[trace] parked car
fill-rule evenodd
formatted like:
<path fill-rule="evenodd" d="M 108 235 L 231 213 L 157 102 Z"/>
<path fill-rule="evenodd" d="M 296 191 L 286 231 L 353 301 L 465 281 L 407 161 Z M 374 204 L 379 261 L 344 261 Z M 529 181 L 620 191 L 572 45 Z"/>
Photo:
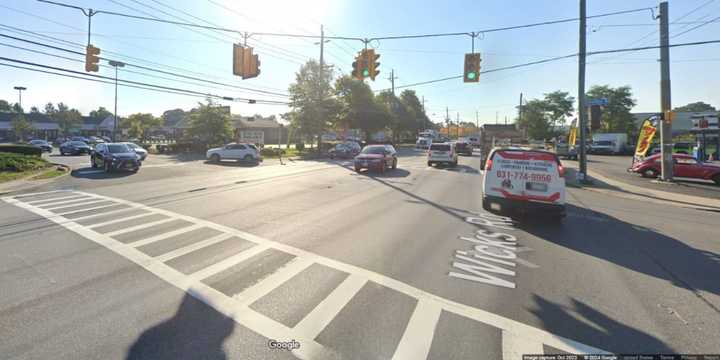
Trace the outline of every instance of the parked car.
<path fill-rule="evenodd" d="M 710 180 L 714 181 L 718 185 L 720 185 L 720 165 L 716 165 L 711 163 L 700 162 L 695 158 L 690 155 L 682 154 L 673 154 L 673 176 L 676 177 Z M 644 159 L 644 160 L 635 162 L 630 170 L 643 176 L 643 177 L 654 178 L 658 177 L 661 172 L 661 154 L 655 154 Z"/>
<path fill-rule="evenodd" d="M 507 147 L 493 149 L 489 154 L 484 168 L 485 172 L 482 183 L 483 195 L 483 206 L 484 210 L 503 212 L 517 210 L 525 212 L 536 212 L 540 214 L 547 214 L 559 219 L 565 216 L 565 188 L 564 169 L 557 155 L 547 151 L 524 148 Z"/>
<path fill-rule="evenodd" d="M 28 143 L 32 146 L 40 148 L 43 152 L 47 152 L 51 153 L 53 148 L 51 144 L 44 140 L 36 139 L 37 140 L 32 140 Z"/>
<path fill-rule="evenodd" d="M 397 153 L 395 149 L 392 145 L 368 145 L 362 149 L 362 150 L 354 159 L 354 168 L 357 173 L 362 169 L 375 170 L 384 173 L 387 168 L 396 169 L 398 161 L 397 158 Z"/>
<path fill-rule="evenodd" d="M 86 143 L 82 141 L 68 141 L 60 145 L 59 150 L 61 155 L 65 155 L 68 154 L 70 155 L 89 154 L 92 152 L 92 148 Z"/>
<path fill-rule="evenodd" d="M 428 151 L 427 164 L 429 166 L 440 163 L 447 164 L 452 166 L 456 166 L 458 162 L 458 157 L 457 153 L 455 149 L 455 144 L 447 142 L 445 143 L 435 143 L 431 144 Z"/>
<path fill-rule="evenodd" d="M 148 153 L 148 151 L 140 146 L 134 143 L 128 142 L 126 142 L 122 144 L 126 145 L 137 154 L 139 155 L 140 159 L 140 161 L 144 161 L 147 157 Z"/>
<path fill-rule="evenodd" d="M 104 140 L 106 142 L 112 142 L 111 138 L 107 136 L 101 136 L 100 138 Z"/>
<path fill-rule="evenodd" d="M 353 158 L 360 153 L 361 149 L 359 144 L 352 141 L 336 144 L 335 147 L 331 148 L 328 152 L 329 157 L 332 159 L 339 158 L 346 159 Z"/>
<path fill-rule="evenodd" d="M 104 143 L 105 141 L 105 140 L 99 137 L 95 136 L 91 136 L 87 138 L 88 140 L 88 144 L 92 146 L 99 143 Z"/>
<path fill-rule="evenodd" d="M 218 163 L 224 160 L 234 160 L 240 162 L 253 163 L 257 164 L 263 160 L 258 149 L 255 145 L 247 143 L 231 143 L 222 147 L 209 149 L 206 153 L 206 159 L 212 162 Z"/>
<path fill-rule="evenodd" d="M 84 142 L 89 145 L 90 142 L 88 138 L 81 136 L 74 136 L 70 138 L 70 141 L 77 141 Z"/>
<path fill-rule="evenodd" d="M 91 167 L 96 168 L 100 167 L 106 171 L 104 172 L 110 172 L 116 170 L 128 170 L 133 172 L 137 172 L 141 166 L 141 162 L 138 155 L 129 147 L 123 143 L 101 143 L 96 145 L 95 149 L 91 156 Z"/>
<path fill-rule="evenodd" d="M 473 149 L 472 145 L 468 142 L 464 141 L 457 141 L 455 144 L 455 148 L 458 155 L 465 155 L 472 156 Z"/>

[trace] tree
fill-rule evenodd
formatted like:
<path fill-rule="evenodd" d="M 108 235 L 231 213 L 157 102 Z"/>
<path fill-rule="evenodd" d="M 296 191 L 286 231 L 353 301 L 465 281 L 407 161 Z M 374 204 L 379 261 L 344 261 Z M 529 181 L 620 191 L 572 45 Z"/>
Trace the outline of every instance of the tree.
<path fill-rule="evenodd" d="M 233 129 L 231 125 L 231 116 L 208 97 L 205 104 L 199 102 L 199 108 L 190 115 L 190 126 L 189 131 L 190 135 L 201 142 L 206 145 L 220 145 L 226 143 L 233 135 Z"/>
<path fill-rule="evenodd" d="M 137 113 L 131 115 L 126 118 L 121 119 L 120 124 L 119 124 L 121 128 L 128 129 L 128 133 L 130 137 L 144 140 L 146 137 L 146 131 L 152 127 L 162 125 L 162 119 L 154 117 L 151 113 Z"/>
<path fill-rule="evenodd" d="M 630 86 L 624 86 L 613 88 L 607 85 L 594 85 L 586 94 L 587 98 L 608 98 L 608 105 L 604 106 L 601 121 L 601 132 L 614 133 L 612 132 L 626 133 L 630 135 L 636 133 L 636 128 L 631 110 L 636 105 L 636 101 L 632 97 L 632 92 Z"/>
<path fill-rule="evenodd" d="M 10 103 L 8 101 L 0 99 L 0 111 L 8 112 L 12 110 Z"/>
<path fill-rule="evenodd" d="M 550 119 L 547 110 L 546 102 L 544 100 L 532 99 L 522 106 L 522 118 L 515 121 L 519 127 L 527 130 L 528 137 L 532 139 L 546 139 L 553 136 L 553 132 Z"/>
<path fill-rule="evenodd" d="M 294 130 L 307 137 L 317 137 L 318 149 L 320 149 L 321 135 L 332 123 L 337 118 L 338 105 L 337 101 L 329 96 L 333 91 L 331 84 L 333 75 L 331 71 L 321 71 L 319 62 L 310 59 L 297 71 L 295 82 L 290 85 L 288 89 L 290 96 L 290 111 L 284 117 L 289 121 Z"/>
<path fill-rule="evenodd" d="M 40 113 L 39 109 L 35 106 L 32 106 L 30 110 L 30 113 L 33 114 L 38 114 Z"/>
<path fill-rule="evenodd" d="M 426 114 L 421 103 L 414 90 L 405 89 L 400 95 L 401 101 L 405 104 L 413 118 L 413 125 L 409 131 L 416 132 L 428 128 L 432 128 L 432 123 Z"/>
<path fill-rule="evenodd" d="M 21 107 L 19 103 L 14 103 L 12 106 L 12 111 L 18 113 L 24 113 L 24 109 Z"/>
<path fill-rule="evenodd" d="M 568 95 L 570 94 L 559 90 L 553 92 L 544 94 L 544 101 L 545 111 L 548 115 L 550 123 L 551 130 L 554 134 L 557 125 L 564 125 L 566 117 L 571 116 L 573 112 L 574 97 Z"/>
<path fill-rule="evenodd" d="M 346 75 L 337 79 L 335 87 L 336 91 L 336 95 L 340 104 L 340 110 L 338 114 L 338 120 L 352 128 L 359 128 L 365 135 L 366 141 L 370 141 L 372 134 L 386 127 L 390 121 L 390 116 L 385 107 L 377 102 L 369 85 L 364 82 Z"/>
<path fill-rule="evenodd" d="M 73 130 L 77 128 L 82 123 L 82 117 L 80 113 L 77 109 L 71 109 L 62 102 L 57 104 L 57 109 L 54 108 L 50 102 L 45 107 L 46 114 L 57 121 L 60 132 L 64 135 L 68 135 Z"/>
<path fill-rule="evenodd" d="M 407 129 L 408 112 L 405 106 L 391 91 L 384 91 L 376 96 L 376 101 L 377 103 L 385 114 L 383 115 L 386 119 L 387 125 L 392 132 L 393 141 L 397 143 L 400 138 L 400 134 Z"/>
<path fill-rule="evenodd" d="M 676 107 L 673 111 L 678 112 L 707 112 L 718 111 L 715 107 L 701 101 L 697 102 L 691 103 L 680 107 Z"/>
<path fill-rule="evenodd" d="M 25 139 L 26 135 L 33 129 L 32 125 L 25 117 L 22 113 L 17 113 L 19 114 L 15 115 L 11 121 L 11 126 L 14 136 L 15 134 L 16 139 L 20 140 Z"/>
<path fill-rule="evenodd" d="M 92 117 L 100 118 L 104 119 L 108 117 L 109 116 L 113 116 L 113 114 L 105 108 L 101 106 L 96 110 L 94 110 L 90 111 L 89 116 Z"/>

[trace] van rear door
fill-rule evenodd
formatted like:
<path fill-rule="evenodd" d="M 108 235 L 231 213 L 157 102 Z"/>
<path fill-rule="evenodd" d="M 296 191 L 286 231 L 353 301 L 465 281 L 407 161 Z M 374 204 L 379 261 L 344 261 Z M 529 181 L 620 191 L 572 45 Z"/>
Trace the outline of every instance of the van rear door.
<path fill-rule="evenodd" d="M 551 203 L 564 204 L 565 188 L 564 171 L 556 155 L 545 151 L 519 150 L 498 150 L 492 154 L 490 170 L 486 168 L 485 190 L 489 196 L 497 196 L 511 200 L 526 201 L 533 201 Z"/>

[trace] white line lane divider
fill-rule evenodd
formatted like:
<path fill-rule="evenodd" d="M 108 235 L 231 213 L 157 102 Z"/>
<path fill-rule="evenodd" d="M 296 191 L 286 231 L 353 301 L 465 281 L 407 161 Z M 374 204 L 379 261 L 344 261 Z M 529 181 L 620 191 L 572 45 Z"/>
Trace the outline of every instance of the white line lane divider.
<path fill-rule="evenodd" d="M 88 205 L 106 201 L 108 200 L 103 199 L 94 199 L 96 200 L 83 199 L 86 201 L 79 201 L 71 203 L 53 204 L 53 206 L 47 207 L 45 205 L 41 206 L 43 209 L 55 212 L 57 209 L 61 209 L 69 207 L 74 207 L 84 205 Z"/>
<path fill-rule="evenodd" d="M 155 257 L 156 261 L 165 262 L 173 259 L 187 254 L 199 249 L 210 246 L 214 244 L 219 243 L 232 237 L 232 234 L 223 233 L 218 235 L 211 238 L 176 249 L 162 255 Z"/>
<path fill-rule="evenodd" d="M 115 219 L 86 226 L 91 229 L 104 226 L 109 225 L 120 222 L 132 220 L 134 219 L 148 216 L 150 214 L 144 213 L 140 213 L 142 214 L 138 214 L 130 216 L 124 217 L 120 217 Z"/>
<path fill-rule="evenodd" d="M 127 233 L 138 230 L 169 222 L 176 219 L 170 218 L 162 219 L 141 224 L 133 226 L 128 227 L 121 229 L 106 233 L 105 235 L 111 237 L 122 234 Z"/>
<path fill-rule="evenodd" d="M 256 245 L 236 255 L 200 270 L 189 276 L 138 250 L 137 246 L 171 236 L 171 232 L 128 244 L 123 243 L 55 213 L 27 204 L 16 198 L 6 196 L 2 200 L 33 212 L 107 248 L 128 259 L 250 329 L 267 338 L 282 341 L 297 340 L 302 346 L 292 351 L 295 356 L 304 359 L 341 358 L 338 354 L 313 340 L 351 300 L 363 285 L 369 281 L 376 283 L 416 299 L 418 303 L 398 345 L 394 359 L 420 357 L 428 351 L 437 321 L 435 313 L 446 311 L 501 329 L 508 338 L 503 346 L 503 352 L 509 354 L 523 353 L 527 349 L 542 349 L 544 344 L 565 352 L 607 354 L 607 352 L 489 312 L 449 300 L 429 293 L 384 275 L 263 238 L 219 224 L 124 200 L 78 192 L 78 193 L 105 199 L 114 202 L 108 206 L 120 204 L 189 222 L 193 225 L 177 230 L 183 232 L 195 228 L 206 227 L 239 237 Z M 350 274 L 348 278 L 303 319 L 297 326 L 290 328 L 250 309 L 246 303 L 267 293 L 307 267 L 311 264 L 318 264 Z M 239 295 L 245 302 L 226 295 L 201 281 L 268 249 L 277 250 L 296 256 L 294 260 Z M 273 288 L 269 279 L 275 279 Z"/>

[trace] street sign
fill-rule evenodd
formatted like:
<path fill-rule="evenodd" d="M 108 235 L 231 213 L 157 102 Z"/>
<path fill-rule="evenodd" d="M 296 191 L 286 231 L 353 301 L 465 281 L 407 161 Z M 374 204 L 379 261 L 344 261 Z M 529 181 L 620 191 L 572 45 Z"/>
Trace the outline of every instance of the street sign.
<path fill-rule="evenodd" d="M 590 106 L 607 106 L 608 104 L 608 99 L 606 98 L 601 98 L 597 99 L 589 99 L 587 105 Z"/>

